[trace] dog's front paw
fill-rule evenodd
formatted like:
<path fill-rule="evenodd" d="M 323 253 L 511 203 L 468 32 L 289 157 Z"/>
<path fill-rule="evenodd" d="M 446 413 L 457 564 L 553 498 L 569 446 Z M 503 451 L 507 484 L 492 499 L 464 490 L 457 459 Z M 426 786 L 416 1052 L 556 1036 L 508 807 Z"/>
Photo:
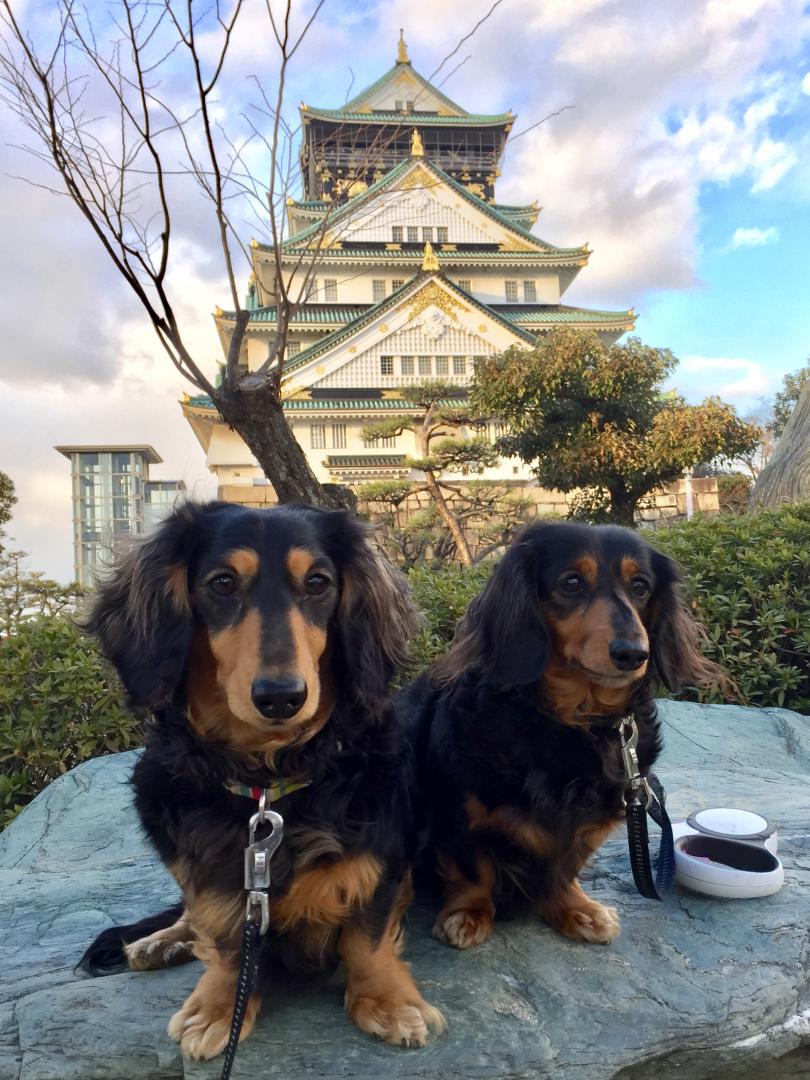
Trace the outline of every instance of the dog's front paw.
<path fill-rule="evenodd" d="M 229 1036 L 233 1013 L 233 998 L 228 1003 L 222 1000 L 208 999 L 196 989 L 169 1022 L 168 1035 L 180 1044 L 183 1054 L 194 1061 L 216 1057 L 225 1049 Z M 254 996 L 249 1000 L 240 1036 L 240 1042 L 249 1034 L 253 1027 L 259 1008 L 259 999 Z"/>
<path fill-rule="evenodd" d="M 407 1047 L 419 1047 L 425 1045 L 431 1033 L 439 1034 L 445 1029 L 445 1021 L 441 1012 L 420 998 L 409 1000 L 400 1000 L 395 997 L 358 996 L 346 1005 L 354 1022 L 364 1031 L 395 1045 Z"/>
<path fill-rule="evenodd" d="M 147 937 L 126 945 L 124 949 L 129 969 L 134 971 L 151 970 L 178 965 L 194 959 L 193 946 L 193 940 L 181 941 L 170 941 L 160 940 L 157 936 L 153 937 Z"/>
<path fill-rule="evenodd" d="M 483 943 L 490 937 L 493 927 L 493 915 L 490 910 L 482 908 L 460 909 L 449 913 L 441 912 L 433 925 L 433 934 L 439 941 L 459 949 L 467 949 Z"/>
<path fill-rule="evenodd" d="M 567 910 L 558 928 L 567 936 L 573 939 L 600 944 L 609 944 L 620 935 L 620 922 L 617 910 L 613 907 L 608 907 L 596 901 L 591 900 L 585 905 Z"/>

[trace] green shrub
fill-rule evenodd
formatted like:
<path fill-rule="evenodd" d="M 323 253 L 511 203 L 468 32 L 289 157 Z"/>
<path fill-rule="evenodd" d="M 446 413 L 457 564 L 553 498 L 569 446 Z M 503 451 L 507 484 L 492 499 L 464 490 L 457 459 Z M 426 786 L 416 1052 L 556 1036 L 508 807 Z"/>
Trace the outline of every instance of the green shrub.
<path fill-rule="evenodd" d="M 719 506 L 722 513 L 746 513 L 751 493 L 752 483 L 751 478 L 741 473 L 728 473 L 717 476 Z"/>
<path fill-rule="evenodd" d="M 120 705 L 121 691 L 112 670 L 91 643 L 66 617 L 51 617 L 21 623 L 13 634 L 0 641 L 0 826 L 5 825 L 50 781 L 86 759 L 138 745 L 141 725 Z"/>
<path fill-rule="evenodd" d="M 420 668 L 429 664 L 445 651 L 453 635 L 456 622 L 464 613 L 469 603 L 483 588 L 491 573 L 495 563 L 488 559 L 467 569 L 455 563 L 449 563 L 438 568 L 414 567 L 409 571 L 407 576 L 417 605 L 425 617 L 425 625 L 412 643 L 411 649 L 415 664 Z"/>
<path fill-rule="evenodd" d="M 691 604 L 709 636 L 705 654 L 723 665 L 737 685 L 742 703 L 757 706 L 782 706 L 799 711 L 810 711 L 810 504 L 753 514 L 711 519 L 701 518 L 660 530 L 651 537 L 654 544 L 675 558 L 684 569 Z"/>

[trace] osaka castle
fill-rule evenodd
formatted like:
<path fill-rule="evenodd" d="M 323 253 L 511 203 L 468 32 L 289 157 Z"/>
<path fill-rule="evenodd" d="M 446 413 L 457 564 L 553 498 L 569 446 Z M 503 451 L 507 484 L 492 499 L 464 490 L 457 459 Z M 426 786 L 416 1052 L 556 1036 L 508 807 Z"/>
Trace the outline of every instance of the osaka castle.
<path fill-rule="evenodd" d="M 513 114 L 470 114 L 434 87 L 413 68 L 401 37 L 396 62 L 382 77 L 337 109 L 301 104 L 302 136 L 300 159 L 303 198 L 287 201 L 287 238 L 280 243 L 280 263 L 293 300 L 303 286 L 307 298 L 297 306 L 290 322 L 283 367 L 282 395 L 285 414 L 319 481 L 354 485 L 374 480 L 420 478 L 408 465 L 409 456 L 420 456 L 411 431 L 387 438 L 363 439 L 364 425 L 417 410 L 401 399 L 401 388 L 435 379 L 459 388 L 447 405 L 464 405 L 476 358 L 504 351 L 511 346 L 531 347 L 558 326 L 588 328 L 610 343 L 635 325 L 632 311 L 589 310 L 560 302 L 589 258 L 588 245 L 564 248 L 543 241 L 532 230 L 540 212 L 536 203 L 520 206 L 497 202 L 496 184 L 505 145 L 516 118 Z M 265 483 L 261 470 L 238 434 L 221 421 L 208 396 L 194 396 L 182 401 L 182 410 L 205 451 L 208 467 L 217 475 L 221 497 L 241 499 L 231 488 Z M 252 241 L 252 269 L 246 302 L 250 317 L 241 358 L 245 372 L 259 369 L 274 346 L 278 320 L 272 291 L 276 273 L 274 248 Z M 516 459 L 504 459 L 476 478 L 530 482 L 530 470 Z M 216 309 L 215 322 L 223 350 L 227 353 L 235 313 Z M 487 436 L 492 440 L 504 429 L 492 422 Z"/>

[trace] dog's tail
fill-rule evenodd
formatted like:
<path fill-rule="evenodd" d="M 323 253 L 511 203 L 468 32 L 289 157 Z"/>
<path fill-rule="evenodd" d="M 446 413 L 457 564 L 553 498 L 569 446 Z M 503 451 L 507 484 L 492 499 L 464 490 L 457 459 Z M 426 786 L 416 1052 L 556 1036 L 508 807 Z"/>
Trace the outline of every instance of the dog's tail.
<path fill-rule="evenodd" d="M 128 965 L 124 946 L 156 932 L 167 929 L 175 923 L 183 913 L 184 906 L 181 902 L 162 912 L 143 919 L 135 923 L 108 928 L 100 933 L 88 948 L 78 963 L 77 968 L 93 976 L 102 976 L 116 974 L 126 970 Z"/>

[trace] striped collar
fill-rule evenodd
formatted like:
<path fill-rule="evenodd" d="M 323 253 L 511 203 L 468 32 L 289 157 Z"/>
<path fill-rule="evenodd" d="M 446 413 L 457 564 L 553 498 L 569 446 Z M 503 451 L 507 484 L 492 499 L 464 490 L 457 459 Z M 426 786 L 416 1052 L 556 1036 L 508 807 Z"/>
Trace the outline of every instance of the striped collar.
<path fill-rule="evenodd" d="M 300 777 L 279 779 L 270 786 L 265 788 L 258 786 L 250 786 L 234 781 L 223 781 L 223 785 L 230 793 L 253 799 L 258 802 L 264 793 L 265 801 L 269 804 L 277 801 L 284 797 L 310 785 L 311 781 Z"/>

